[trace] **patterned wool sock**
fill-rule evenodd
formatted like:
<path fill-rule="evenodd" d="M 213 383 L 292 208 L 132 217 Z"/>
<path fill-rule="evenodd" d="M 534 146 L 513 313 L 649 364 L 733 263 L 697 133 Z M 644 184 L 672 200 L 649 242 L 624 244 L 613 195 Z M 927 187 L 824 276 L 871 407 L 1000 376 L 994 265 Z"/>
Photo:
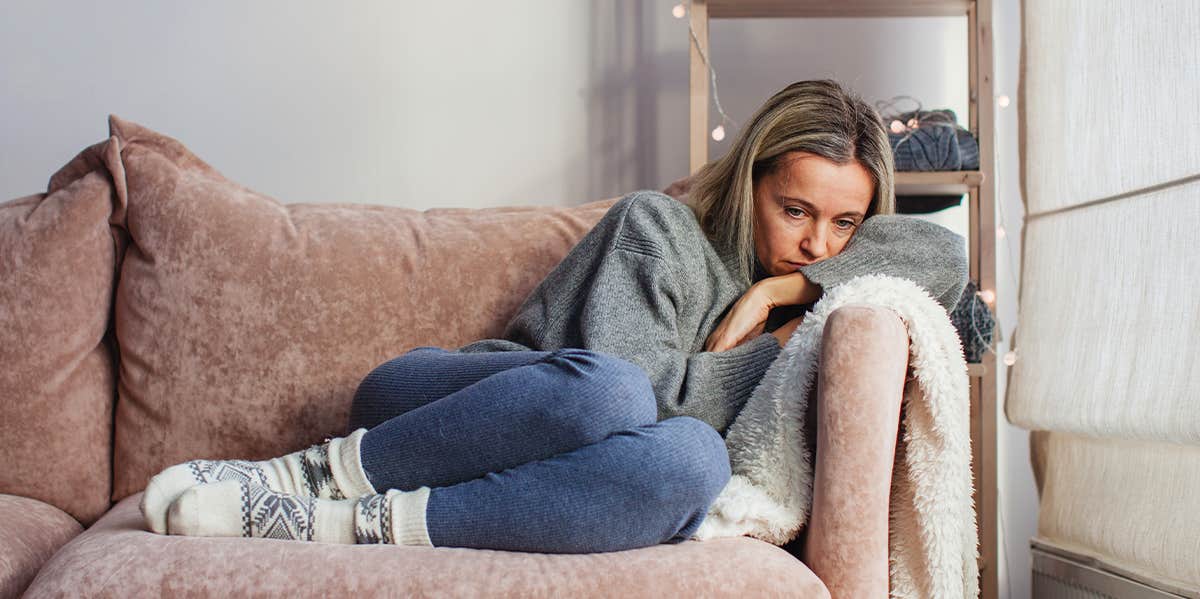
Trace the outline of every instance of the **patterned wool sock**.
<path fill-rule="evenodd" d="M 394 544 L 432 546 L 426 526 L 425 514 L 430 488 L 424 486 L 412 491 L 389 490 L 384 494 L 373 494 L 354 499 L 330 500 L 279 493 L 258 485 L 229 480 L 195 486 L 183 492 L 172 504 L 168 512 L 169 533 L 173 535 L 216 537 L 252 537 L 348 544 Z"/>
<path fill-rule="evenodd" d="M 361 427 L 345 437 L 331 439 L 326 442 L 284 456 L 263 461 L 221 460 L 195 460 L 169 467 L 151 479 L 143 495 L 140 506 L 148 527 L 156 533 L 167 534 L 167 511 L 178 496 L 193 486 L 227 480 L 252 483 L 284 494 L 325 499 L 355 498 L 376 493 L 361 465 L 360 442 L 367 429 Z"/>

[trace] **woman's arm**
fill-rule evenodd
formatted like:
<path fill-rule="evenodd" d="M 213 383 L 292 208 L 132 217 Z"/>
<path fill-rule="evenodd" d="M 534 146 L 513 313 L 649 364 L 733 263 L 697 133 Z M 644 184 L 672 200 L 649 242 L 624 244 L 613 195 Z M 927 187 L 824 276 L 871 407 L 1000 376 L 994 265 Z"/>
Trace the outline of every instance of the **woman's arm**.
<path fill-rule="evenodd" d="M 841 253 L 828 259 L 801 267 L 799 271 L 810 281 L 823 288 L 828 288 L 864 274 L 882 274 L 910 280 L 925 289 L 947 312 L 951 312 L 961 297 L 969 275 L 969 268 L 965 239 L 944 227 L 911 216 L 895 215 L 875 215 L 865 220 Z"/>
<path fill-rule="evenodd" d="M 777 307 L 806 304 L 816 301 L 823 292 L 820 287 L 810 282 L 801 272 L 764 278 L 753 285 L 738 299 L 718 326 L 706 339 L 705 351 L 725 351 L 763 333 L 770 311 Z M 772 332 L 782 347 L 801 320 L 798 316 Z"/>
<path fill-rule="evenodd" d="M 962 237 L 943 227 L 914 217 L 894 215 L 876 215 L 865 220 L 843 252 L 828 259 L 802 267 L 798 272 L 763 279 L 754 284 L 734 305 L 706 341 L 706 351 L 726 351 L 762 333 L 770 311 L 777 307 L 811 303 L 820 298 L 825 289 L 864 274 L 883 274 L 910 280 L 927 290 L 948 312 L 952 311 L 963 293 L 969 272 L 965 244 Z M 782 346 L 801 319 L 797 318 L 773 332 Z"/>

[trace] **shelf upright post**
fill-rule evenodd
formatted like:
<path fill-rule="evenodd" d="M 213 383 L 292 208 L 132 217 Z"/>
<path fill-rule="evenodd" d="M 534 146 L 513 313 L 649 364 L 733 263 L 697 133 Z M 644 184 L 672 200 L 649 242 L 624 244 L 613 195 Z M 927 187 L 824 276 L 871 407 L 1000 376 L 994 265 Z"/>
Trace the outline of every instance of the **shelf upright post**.
<path fill-rule="evenodd" d="M 995 98 L 994 94 L 992 0 L 975 0 L 968 8 L 971 99 L 970 128 L 978 140 L 981 182 L 971 190 L 971 277 L 982 290 L 991 290 L 995 299 L 990 307 L 997 314 L 999 294 L 996 285 L 995 235 L 996 227 L 994 148 Z M 975 467 L 976 505 L 980 550 L 980 590 L 982 599 L 998 598 L 998 496 L 996 419 L 998 384 L 997 373 L 996 342 L 993 338 L 990 349 L 980 358 L 985 371 L 981 379 L 972 380 L 973 410 L 972 418 L 973 460 Z"/>

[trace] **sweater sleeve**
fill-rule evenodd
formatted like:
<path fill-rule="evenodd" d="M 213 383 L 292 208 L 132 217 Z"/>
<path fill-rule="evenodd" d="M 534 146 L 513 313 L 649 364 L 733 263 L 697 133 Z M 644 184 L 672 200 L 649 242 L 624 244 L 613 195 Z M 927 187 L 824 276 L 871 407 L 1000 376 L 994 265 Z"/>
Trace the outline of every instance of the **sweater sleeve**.
<path fill-rule="evenodd" d="M 963 237 L 941 226 L 914 217 L 897 215 L 874 215 L 864 221 L 842 253 L 828 259 L 799 268 L 808 279 L 825 289 L 863 274 L 882 274 L 908 279 L 927 290 L 947 312 L 952 311 L 962 295 L 969 273 L 969 266 Z"/>
<path fill-rule="evenodd" d="M 710 269 L 702 253 L 689 244 L 699 243 L 697 236 L 680 228 L 690 213 L 675 212 L 688 209 L 667 204 L 639 204 L 637 195 L 619 201 L 601 221 L 536 288 L 506 329 L 505 338 L 530 347 L 580 347 L 615 355 L 636 364 L 648 374 L 655 393 L 660 419 L 683 415 L 699 418 L 723 434 L 780 351 L 776 338 L 768 332 L 725 352 L 697 352 L 697 330 L 708 313 L 725 307 L 712 305 L 711 286 L 702 283 Z"/>

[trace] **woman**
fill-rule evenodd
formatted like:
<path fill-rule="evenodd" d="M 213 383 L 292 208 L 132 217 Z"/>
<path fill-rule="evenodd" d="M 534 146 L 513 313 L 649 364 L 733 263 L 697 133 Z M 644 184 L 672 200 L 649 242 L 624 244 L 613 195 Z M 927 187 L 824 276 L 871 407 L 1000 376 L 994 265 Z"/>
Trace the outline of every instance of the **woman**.
<path fill-rule="evenodd" d="M 550 552 L 600 552 L 690 539 L 731 474 L 722 436 L 823 287 L 875 271 L 912 278 L 951 309 L 965 283 L 965 258 L 960 237 L 921 220 L 893 217 L 893 176 L 887 136 L 875 111 L 828 80 L 790 84 L 759 109 L 726 156 L 701 168 L 691 192 L 691 207 L 656 192 L 636 192 L 621 199 L 532 292 L 499 339 L 483 340 L 452 351 L 422 346 L 381 365 L 361 381 L 352 405 L 349 435 L 268 461 L 193 461 L 168 468 L 151 480 L 141 503 L 148 524 L 155 532 L 209 536 L 261 536 L 347 543 L 388 543 Z M 832 489 L 869 471 L 870 493 L 815 494 L 805 560 L 833 591 L 840 576 L 875 597 L 887 591 L 886 517 L 890 470 L 908 340 L 899 319 L 862 308 L 831 319 L 825 329 L 864 347 L 860 359 L 896 372 L 896 384 L 851 407 L 872 422 L 890 422 L 890 436 L 850 453 L 870 456 L 847 469 L 836 441 L 817 460 L 817 479 Z M 822 560 L 859 540 L 846 538 L 837 518 L 845 506 L 868 509 L 885 542 L 854 561 Z M 877 333 L 889 335 L 878 343 L 862 341 Z"/>

